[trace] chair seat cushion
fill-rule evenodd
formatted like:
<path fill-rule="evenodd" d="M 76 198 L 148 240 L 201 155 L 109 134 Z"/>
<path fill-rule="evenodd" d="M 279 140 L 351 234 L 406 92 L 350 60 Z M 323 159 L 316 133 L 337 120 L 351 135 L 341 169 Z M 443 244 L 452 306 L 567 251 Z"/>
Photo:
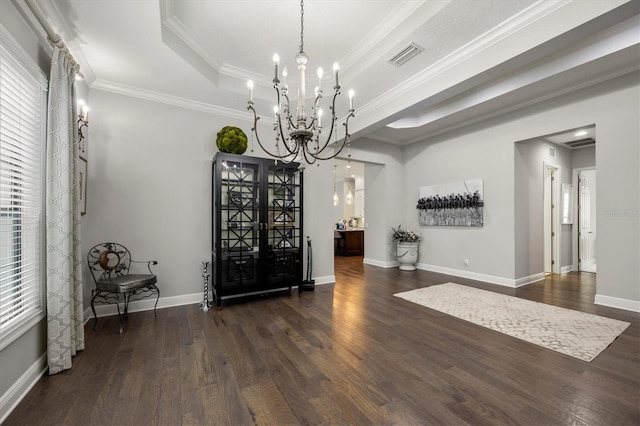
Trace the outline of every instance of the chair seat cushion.
<path fill-rule="evenodd" d="M 115 292 L 124 293 L 153 285 L 158 281 L 156 275 L 148 274 L 129 274 L 127 275 L 117 276 L 106 279 L 100 280 L 96 284 L 96 288 L 101 291 L 110 292 Z"/>

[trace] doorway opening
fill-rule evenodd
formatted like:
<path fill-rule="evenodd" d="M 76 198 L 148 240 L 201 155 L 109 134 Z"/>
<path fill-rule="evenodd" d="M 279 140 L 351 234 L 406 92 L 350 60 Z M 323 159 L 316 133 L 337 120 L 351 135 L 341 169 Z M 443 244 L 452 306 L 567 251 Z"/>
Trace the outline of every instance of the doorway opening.
<path fill-rule="evenodd" d="M 365 163 L 336 159 L 335 163 L 334 190 L 334 207 L 333 211 L 334 221 L 334 252 L 335 258 L 348 256 L 357 257 L 362 261 L 364 254 L 365 204 Z M 334 261 L 334 269 L 338 264 Z"/>

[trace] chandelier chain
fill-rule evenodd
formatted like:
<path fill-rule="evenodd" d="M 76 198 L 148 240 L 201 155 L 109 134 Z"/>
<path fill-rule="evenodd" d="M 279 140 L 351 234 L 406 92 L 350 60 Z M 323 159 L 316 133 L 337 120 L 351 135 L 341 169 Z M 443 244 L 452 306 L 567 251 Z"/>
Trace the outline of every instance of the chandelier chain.
<path fill-rule="evenodd" d="M 300 45 L 299 50 L 301 53 L 304 52 L 304 40 L 303 42 L 304 34 L 304 8 L 303 10 L 304 4 L 304 0 L 301 0 L 300 4 L 301 6 L 301 24 L 300 41 Z"/>

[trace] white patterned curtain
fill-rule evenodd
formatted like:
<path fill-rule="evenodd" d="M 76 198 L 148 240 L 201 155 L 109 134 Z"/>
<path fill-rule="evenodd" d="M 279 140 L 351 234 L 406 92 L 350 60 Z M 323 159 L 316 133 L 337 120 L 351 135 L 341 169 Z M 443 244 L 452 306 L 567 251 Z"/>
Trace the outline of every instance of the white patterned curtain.
<path fill-rule="evenodd" d="M 50 77 L 48 98 L 46 186 L 47 260 L 47 317 L 48 329 L 47 350 L 49 374 L 55 374 L 71 367 L 71 357 L 84 348 L 83 305 L 81 274 L 80 229 L 80 199 L 78 130 L 76 118 L 76 98 L 74 82 L 75 73 L 64 52 L 54 46 Z"/>

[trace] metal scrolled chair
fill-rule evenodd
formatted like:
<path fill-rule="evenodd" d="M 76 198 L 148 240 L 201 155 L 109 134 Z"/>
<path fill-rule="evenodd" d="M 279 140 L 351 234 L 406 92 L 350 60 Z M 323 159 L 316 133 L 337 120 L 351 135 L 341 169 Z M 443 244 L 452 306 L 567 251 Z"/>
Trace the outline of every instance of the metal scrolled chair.
<path fill-rule="evenodd" d="M 158 279 L 151 269 L 151 265 L 156 265 L 158 261 L 132 261 L 129 250 L 123 245 L 112 242 L 97 244 L 89 250 L 87 257 L 88 265 L 94 279 L 95 287 L 92 291 L 91 306 L 94 317 L 94 330 L 97 325 L 97 317 L 95 307 L 96 300 L 108 303 L 115 303 L 117 307 L 121 334 L 123 332 L 128 313 L 129 301 L 157 295 L 154 307 L 155 316 L 160 293 L 156 284 Z M 131 263 L 146 263 L 149 273 L 139 274 L 130 273 Z M 124 305 L 121 310 L 120 304 Z"/>

